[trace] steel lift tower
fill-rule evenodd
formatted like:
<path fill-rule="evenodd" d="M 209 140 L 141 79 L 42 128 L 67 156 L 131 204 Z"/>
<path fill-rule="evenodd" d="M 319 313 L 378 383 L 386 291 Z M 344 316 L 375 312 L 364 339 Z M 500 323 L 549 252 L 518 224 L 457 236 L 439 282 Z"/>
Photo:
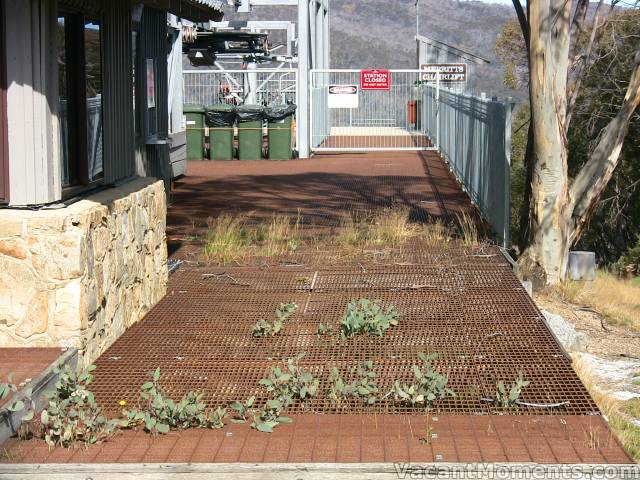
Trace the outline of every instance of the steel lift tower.
<path fill-rule="evenodd" d="M 229 4 L 235 6 L 238 13 L 250 13 L 253 6 L 298 6 L 297 46 L 298 82 L 297 90 L 298 94 L 297 135 L 299 155 L 302 159 L 310 156 L 309 128 L 310 124 L 309 108 L 310 102 L 310 85 L 309 70 L 314 69 L 330 69 L 329 0 L 229 0 Z M 260 22 L 256 21 L 256 28 Z M 269 29 L 267 25 L 263 27 Z"/>

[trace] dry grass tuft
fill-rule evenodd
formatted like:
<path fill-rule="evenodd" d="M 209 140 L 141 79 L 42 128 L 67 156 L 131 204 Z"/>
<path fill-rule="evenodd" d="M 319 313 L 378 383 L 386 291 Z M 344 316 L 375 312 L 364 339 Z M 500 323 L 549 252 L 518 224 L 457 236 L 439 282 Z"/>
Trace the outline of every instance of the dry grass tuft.
<path fill-rule="evenodd" d="M 384 209 L 371 215 L 351 215 L 342 225 L 334 241 L 337 247 L 344 249 L 380 249 L 401 247 L 412 239 L 417 238 L 430 245 L 449 242 L 452 238 L 451 229 L 440 220 L 426 224 L 411 222 L 409 208 L 397 207 Z"/>
<path fill-rule="evenodd" d="M 224 264 L 242 260 L 246 257 L 247 249 L 251 244 L 252 240 L 246 224 L 246 218 L 243 216 L 233 216 L 224 214 L 217 218 L 208 220 L 208 230 L 204 240 L 203 254 L 207 261 L 215 261 Z"/>
<path fill-rule="evenodd" d="M 640 427 L 632 421 L 640 421 L 640 407 L 637 400 L 621 401 L 612 397 L 598 387 L 585 362 L 578 358 L 574 363 L 575 370 L 602 412 L 607 418 L 610 426 L 627 451 L 635 461 L 640 461 Z M 595 432 L 590 432 L 586 441 L 587 446 L 605 446 L 610 439 L 603 439 Z"/>
<path fill-rule="evenodd" d="M 237 263 L 242 263 L 250 257 L 272 257 L 279 256 L 298 249 L 302 242 L 300 231 L 302 220 L 299 214 L 294 220 L 290 217 L 281 215 L 275 215 L 264 221 L 252 225 L 244 215 L 234 216 L 224 214 L 219 217 L 208 221 L 208 230 L 204 240 L 203 255 L 205 260 L 222 264 Z"/>
<path fill-rule="evenodd" d="M 557 294 L 567 302 L 588 306 L 603 315 L 609 324 L 629 327 L 640 331 L 640 285 L 631 279 L 624 279 L 605 271 L 599 271 L 594 282 L 590 285 L 571 281 L 564 282 L 556 287 Z"/>
<path fill-rule="evenodd" d="M 456 214 L 456 221 L 460 236 L 465 246 L 476 246 L 480 244 L 480 236 L 477 223 L 473 217 L 465 212 L 461 214 Z"/>

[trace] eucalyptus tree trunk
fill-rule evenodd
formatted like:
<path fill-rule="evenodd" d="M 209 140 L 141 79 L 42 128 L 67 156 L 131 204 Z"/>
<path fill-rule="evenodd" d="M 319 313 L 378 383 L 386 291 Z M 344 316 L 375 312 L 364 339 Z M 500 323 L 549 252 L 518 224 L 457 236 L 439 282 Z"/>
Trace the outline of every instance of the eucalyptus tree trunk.
<path fill-rule="evenodd" d="M 571 3 L 564 0 L 538 0 L 529 3 L 529 24 L 530 46 L 529 51 L 531 102 L 533 129 L 533 159 L 531 185 L 531 210 L 532 242 L 522 255 L 520 261 L 523 273 L 537 284 L 556 283 L 565 276 L 567 262 L 570 233 L 569 221 L 571 217 L 569 196 L 568 155 L 565 131 L 567 97 L 566 88 L 568 75 L 571 15 Z"/>
<path fill-rule="evenodd" d="M 571 53 L 572 37 L 582 30 L 589 4 L 588 0 L 579 0 L 573 22 L 571 18 L 572 3 L 565 0 L 531 0 L 527 3 L 526 13 L 519 0 L 513 0 L 525 37 L 529 39 L 530 92 L 533 133 L 533 148 L 530 187 L 531 242 L 519 259 L 522 275 L 533 281 L 537 287 L 562 281 L 566 277 L 569 249 L 579 238 L 598 202 L 617 165 L 631 119 L 640 105 L 640 49 L 636 52 L 625 97 L 617 113 L 602 131 L 595 149 L 572 181 L 568 173 L 568 144 L 567 140 L 568 114 L 572 109 L 577 93 L 572 91 L 571 105 L 567 104 L 569 71 L 577 56 L 577 40 L 573 38 L 573 49 Z M 587 48 L 580 58 L 584 64 L 592 52 L 600 11 L 604 2 L 599 3 Z M 579 87 L 584 68 L 580 68 L 574 90 Z"/>

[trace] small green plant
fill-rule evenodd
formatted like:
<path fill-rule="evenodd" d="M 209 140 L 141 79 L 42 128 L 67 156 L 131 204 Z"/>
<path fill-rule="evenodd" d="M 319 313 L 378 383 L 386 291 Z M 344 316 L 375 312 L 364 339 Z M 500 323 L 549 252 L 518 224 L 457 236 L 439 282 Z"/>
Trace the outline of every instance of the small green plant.
<path fill-rule="evenodd" d="M 425 445 L 430 445 L 434 436 L 434 430 L 430 425 L 426 425 L 425 428 L 423 436 L 419 437 L 419 440 L 420 444 Z"/>
<path fill-rule="evenodd" d="M 503 381 L 498 381 L 496 384 L 496 392 L 495 399 L 496 403 L 504 408 L 516 407 L 523 389 L 527 387 L 530 383 L 529 381 L 525 380 L 522 371 L 518 371 L 518 375 L 517 377 L 508 390 Z"/>
<path fill-rule="evenodd" d="M 108 420 L 102 413 L 102 408 L 96 403 L 93 393 L 88 389 L 93 380 L 92 371 L 97 367 L 93 365 L 74 371 L 67 365 L 61 362 L 54 369 L 54 373 L 58 374 L 55 390 L 45 393 L 47 405 L 40 415 L 42 433 L 47 444 L 51 447 L 61 446 L 68 447 L 79 441 L 88 445 L 98 443 L 107 439 L 113 434 L 118 424 L 118 420 Z"/>
<path fill-rule="evenodd" d="M 316 396 L 319 386 L 319 380 L 314 378 L 312 374 L 296 364 L 301 357 L 297 357 L 288 359 L 284 370 L 279 367 L 272 368 L 268 377 L 262 379 L 259 383 L 266 388 L 267 392 L 271 394 L 272 398 L 281 402 L 284 408 L 288 407 L 298 400 L 305 402 Z"/>
<path fill-rule="evenodd" d="M 321 336 L 332 336 L 333 334 L 333 326 L 328 321 L 326 324 L 320 323 L 317 329 L 316 335 L 320 337 Z"/>
<path fill-rule="evenodd" d="M 9 374 L 8 378 L 6 383 L 0 381 L 0 404 L 4 402 L 9 395 L 13 394 L 14 398 L 11 404 L 6 408 L 11 412 L 19 412 L 25 410 L 20 419 L 21 424 L 18 433 L 19 438 L 24 438 L 28 437 L 32 430 L 32 426 L 35 416 L 35 403 L 32 397 L 32 389 L 28 388 L 21 392 L 12 380 L 13 375 Z"/>
<path fill-rule="evenodd" d="M 252 418 L 251 427 L 261 432 L 268 433 L 272 433 L 275 427 L 281 424 L 293 422 L 291 418 L 281 415 L 284 406 L 281 401 L 275 399 L 271 399 L 266 402 L 266 407 L 252 414 Z"/>
<path fill-rule="evenodd" d="M 414 405 L 419 404 L 430 404 L 436 400 L 450 396 L 455 396 L 455 394 L 451 389 L 447 388 L 448 380 L 448 376 L 441 374 L 434 370 L 432 363 L 437 357 L 435 353 L 427 356 L 425 353 L 421 352 L 417 355 L 422 362 L 421 366 L 413 364 L 412 369 L 415 378 L 413 383 L 409 384 L 402 383 L 398 380 L 395 381 L 392 390 L 396 400 Z"/>
<path fill-rule="evenodd" d="M 271 337 L 279 334 L 282 330 L 287 320 L 297 311 L 298 307 L 296 303 L 291 302 L 286 304 L 282 303 L 276 310 L 276 319 L 273 324 L 263 319 L 260 320 L 252 327 L 251 332 L 252 336 L 258 338 Z"/>
<path fill-rule="evenodd" d="M 364 334 L 382 336 L 390 327 L 398 324 L 399 313 L 393 305 L 384 308 L 379 301 L 373 301 L 365 298 L 358 300 L 354 300 L 349 303 L 340 325 L 340 330 L 341 338 L 346 339 L 360 334 Z"/>
<path fill-rule="evenodd" d="M 223 420 L 228 415 L 225 408 L 209 409 L 202 399 L 204 395 L 193 392 L 188 392 L 177 402 L 167 397 L 160 384 L 161 371 L 158 367 L 151 376 L 151 380 L 141 386 L 140 395 L 140 410 L 123 410 L 120 426 L 126 428 L 139 424 L 143 424 L 146 431 L 154 435 L 166 434 L 172 429 L 207 428 L 218 429 L 224 426 Z"/>
<path fill-rule="evenodd" d="M 255 396 L 252 396 L 244 401 L 237 400 L 230 403 L 228 407 L 236 413 L 231 420 L 234 423 L 244 423 L 246 422 L 255 402 Z"/>
<path fill-rule="evenodd" d="M 372 361 L 365 361 L 357 367 L 356 372 L 357 378 L 351 385 L 352 391 L 353 391 L 352 395 L 361 398 L 366 404 L 371 405 L 375 403 L 377 399 L 378 389 L 376 381 L 377 376 L 375 370 L 374 365 Z"/>
<path fill-rule="evenodd" d="M 347 384 L 341 375 L 339 369 L 335 367 L 330 371 L 328 382 L 327 396 L 334 405 L 339 405 L 345 400 L 350 397 L 358 398 L 368 405 L 374 404 L 377 400 L 378 389 L 376 381 L 376 375 L 373 362 L 369 361 L 365 361 L 351 372 L 357 377 L 352 383 Z"/>

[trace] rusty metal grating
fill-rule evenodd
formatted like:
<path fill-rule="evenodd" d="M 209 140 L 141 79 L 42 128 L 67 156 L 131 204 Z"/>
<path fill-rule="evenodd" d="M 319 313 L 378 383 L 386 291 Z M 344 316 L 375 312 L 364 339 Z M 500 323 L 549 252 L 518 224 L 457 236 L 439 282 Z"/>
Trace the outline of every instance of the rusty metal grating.
<path fill-rule="evenodd" d="M 115 412 L 117 399 L 135 400 L 138 388 L 158 365 L 163 371 L 162 383 L 171 395 L 180 395 L 189 390 L 201 390 L 210 404 L 220 404 L 254 395 L 265 400 L 258 381 L 285 359 L 305 353 L 299 364 L 321 379 L 321 390 L 325 390 L 329 367 L 338 366 L 346 374 L 356 363 L 372 359 L 377 366 L 378 384 L 385 392 L 396 379 L 411 381 L 411 367 L 419 351 L 439 353 L 438 368 L 449 375 L 450 385 L 458 396 L 437 403 L 434 408 L 441 413 L 477 414 L 500 412 L 479 399 L 493 395 L 496 380 L 512 381 L 520 368 L 531 383 L 521 398 L 532 403 L 571 402 L 567 408 L 554 410 L 531 408 L 518 410 L 519 414 L 596 414 L 600 413 L 571 367 L 571 363 L 544 324 L 541 315 L 495 248 L 463 249 L 465 254 L 455 257 L 440 255 L 448 261 L 421 265 L 414 260 L 437 254 L 435 247 L 416 252 L 411 265 L 367 265 L 320 268 L 317 264 L 293 270 L 285 265 L 261 268 L 236 267 L 181 270 L 172 276 L 169 295 L 140 323 L 131 327 L 99 360 L 94 388 L 98 400 Z M 340 342 L 337 337 L 317 337 L 318 323 L 331 323 L 336 331 L 348 300 L 365 297 L 396 305 L 404 318 L 383 337 L 358 337 Z M 280 303 L 294 301 L 301 307 L 280 336 L 256 340 L 249 334 L 251 326 L 261 318 L 273 319 L 275 309 Z M 338 412 L 420 413 L 425 409 L 396 404 L 389 395 L 371 409 L 349 401 Z M 296 405 L 291 412 L 335 412 L 335 407 L 321 397 L 304 406 Z M 470 251 L 491 252 L 471 255 Z"/>

